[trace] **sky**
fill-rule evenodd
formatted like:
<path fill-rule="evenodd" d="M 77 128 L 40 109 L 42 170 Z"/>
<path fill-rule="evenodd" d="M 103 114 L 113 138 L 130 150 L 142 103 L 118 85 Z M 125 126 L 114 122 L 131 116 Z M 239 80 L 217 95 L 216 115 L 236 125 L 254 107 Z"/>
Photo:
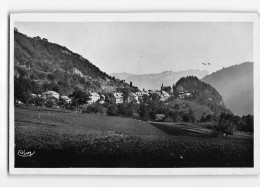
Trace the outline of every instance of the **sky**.
<path fill-rule="evenodd" d="M 84 22 L 80 23 L 62 22 L 20 22 L 15 24 L 19 31 L 31 37 L 39 36 L 42 38 L 47 38 L 49 42 L 54 42 L 66 47 L 70 50 L 81 55 L 90 61 L 101 70 L 109 74 L 112 73 L 124 72 L 138 74 L 159 73 L 165 71 L 180 71 L 192 69 L 206 70 L 210 73 L 229 66 L 249 61 L 253 62 L 253 24 L 249 22 Z M 204 65 L 201 63 L 210 63 L 211 65 Z"/>

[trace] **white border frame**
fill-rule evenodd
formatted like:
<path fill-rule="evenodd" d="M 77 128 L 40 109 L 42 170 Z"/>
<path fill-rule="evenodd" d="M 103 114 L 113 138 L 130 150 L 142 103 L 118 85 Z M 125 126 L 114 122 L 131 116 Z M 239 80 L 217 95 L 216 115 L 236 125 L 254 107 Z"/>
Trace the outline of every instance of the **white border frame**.
<path fill-rule="evenodd" d="M 260 84 L 260 68 L 259 64 L 260 60 L 260 21 L 258 13 L 22 13 L 18 14 L 10 14 L 10 42 L 9 87 L 9 174 L 66 174 L 70 175 L 74 174 L 83 175 L 255 175 L 259 174 L 260 144 L 259 131 L 257 130 L 260 125 L 259 115 L 260 111 Z M 254 136 L 254 168 L 14 168 L 14 90 L 13 86 L 14 80 L 14 22 L 253 22 L 254 50 L 254 127 L 255 131 Z"/>

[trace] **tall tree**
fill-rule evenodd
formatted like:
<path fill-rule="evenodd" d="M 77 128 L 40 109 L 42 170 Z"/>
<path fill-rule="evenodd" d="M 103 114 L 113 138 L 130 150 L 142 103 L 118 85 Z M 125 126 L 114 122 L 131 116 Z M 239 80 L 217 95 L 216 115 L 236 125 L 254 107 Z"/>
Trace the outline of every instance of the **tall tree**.
<path fill-rule="evenodd" d="M 89 95 L 85 92 L 79 89 L 77 89 L 70 95 L 69 96 L 71 99 L 72 97 L 72 105 L 78 106 L 87 103 L 88 99 L 89 101 L 90 99 Z"/>

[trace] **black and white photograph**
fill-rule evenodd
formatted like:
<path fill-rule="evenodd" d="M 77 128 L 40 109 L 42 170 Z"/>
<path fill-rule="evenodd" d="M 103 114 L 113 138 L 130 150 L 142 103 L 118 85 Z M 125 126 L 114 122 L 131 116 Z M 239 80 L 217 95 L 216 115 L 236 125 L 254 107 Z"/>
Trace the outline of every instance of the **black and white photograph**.
<path fill-rule="evenodd" d="M 148 13 L 94 14 L 12 14 L 10 22 L 10 67 L 9 120 L 10 124 L 9 135 L 9 168 L 11 173 L 26 174 L 44 173 L 73 174 L 183 174 L 191 175 L 210 174 L 259 174 L 257 159 L 259 149 L 259 134 L 255 129 L 259 121 L 255 119 L 259 111 L 259 76 L 256 63 L 259 55 L 256 51 L 256 36 L 259 25 L 256 14 L 201 14 L 197 13 L 163 14 Z"/>

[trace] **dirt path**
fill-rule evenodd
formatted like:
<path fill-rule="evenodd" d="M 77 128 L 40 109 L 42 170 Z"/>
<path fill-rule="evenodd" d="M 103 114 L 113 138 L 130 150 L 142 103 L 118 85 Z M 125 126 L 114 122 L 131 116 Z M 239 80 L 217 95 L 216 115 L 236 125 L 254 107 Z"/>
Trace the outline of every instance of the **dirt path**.
<path fill-rule="evenodd" d="M 188 134 L 188 136 L 193 135 L 199 134 L 209 136 L 213 135 L 212 134 L 212 130 L 192 123 L 175 123 L 157 122 L 149 122 L 153 125 L 160 129 L 164 132 L 170 135 L 177 135 L 175 134 L 182 135 L 186 135 Z M 235 138 L 253 138 L 253 134 L 243 132 L 239 131 L 236 131 L 232 137 Z M 187 131 L 191 132 L 192 133 L 185 133 L 184 130 Z"/>
<path fill-rule="evenodd" d="M 199 136 L 208 137 L 212 134 L 210 130 L 202 127 L 191 124 L 181 123 L 172 123 L 154 122 L 150 122 L 151 124 L 159 129 L 165 133 L 169 135 L 180 136 Z"/>

